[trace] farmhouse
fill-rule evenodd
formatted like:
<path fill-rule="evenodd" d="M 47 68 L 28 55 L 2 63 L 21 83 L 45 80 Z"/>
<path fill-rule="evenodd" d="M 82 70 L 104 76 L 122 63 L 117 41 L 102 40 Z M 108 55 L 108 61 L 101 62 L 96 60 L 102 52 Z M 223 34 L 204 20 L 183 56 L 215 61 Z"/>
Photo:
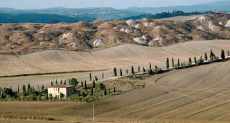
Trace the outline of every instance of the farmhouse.
<path fill-rule="evenodd" d="M 65 98 L 71 95 L 71 93 L 72 95 L 74 91 L 74 87 L 70 85 L 55 85 L 48 87 L 48 95 L 52 97 L 61 98 Z"/>

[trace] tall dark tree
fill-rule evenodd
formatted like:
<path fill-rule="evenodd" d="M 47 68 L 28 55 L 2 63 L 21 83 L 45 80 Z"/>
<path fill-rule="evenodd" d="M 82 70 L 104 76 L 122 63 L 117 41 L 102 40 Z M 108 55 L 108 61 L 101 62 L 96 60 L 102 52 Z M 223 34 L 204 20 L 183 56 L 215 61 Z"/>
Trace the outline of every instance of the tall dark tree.
<path fill-rule="evenodd" d="M 153 71 L 152 70 L 152 66 L 150 62 L 149 66 L 149 70 Z"/>
<path fill-rule="evenodd" d="M 51 86 L 53 86 L 54 85 L 52 80 L 51 82 Z"/>
<path fill-rule="evenodd" d="M 180 60 L 178 57 L 177 64 L 177 68 L 180 68 L 181 65 Z"/>
<path fill-rule="evenodd" d="M 133 76 L 135 73 L 134 66 L 131 66 L 131 72 Z"/>
<path fill-rule="evenodd" d="M 41 90 L 44 91 L 45 90 L 45 86 L 43 85 L 42 84 Z"/>
<path fill-rule="evenodd" d="M 23 94 L 25 97 L 27 93 L 26 89 L 26 85 L 23 84 L 23 88 L 22 92 L 23 90 Z"/>
<path fill-rule="evenodd" d="M 193 65 L 192 64 L 192 60 L 190 56 L 189 58 L 189 66 Z"/>
<path fill-rule="evenodd" d="M 208 56 L 206 52 L 205 52 L 204 56 L 204 60 L 207 61 L 208 61 Z"/>
<path fill-rule="evenodd" d="M 58 85 L 58 80 L 57 81 L 56 79 L 55 84 Z"/>
<path fill-rule="evenodd" d="M 225 57 L 225 52 L 222 48 L 221 53 L 221 59 L 223 59 L 224 61 Z"/>
<path fill-rule="evenodd" d="M 174 58 L 171 59 L 172 64 L 172 68 L 175 68 Z"/>
<path fill-rule="evenodd" d="M 92 73 L 89 73 L 89 78 L 91 82 L 92 80 Z"/>
<path fill-rule="evenodd" d="M 228 49 L 227 54 L 227 56 L 230 56 L 230 51 Z"/>
<path fill-rule="evenodd" d="M 105 87 L 104 92 L 105 97 L 107 94 L 107 89 Z"/>
<path fill-rule="evenodd" d="M 194 63 L 197 64 L 197 59 L 198 58 L 194 57 Z"/>
<path fill-rule="evenodd" d="M 96 82 L 97 80 L 98 82 L 98 77 L 97 76 L 94 77 Z"/>
<path fill-rule="evenodd" d="M 32 89 L 30 84 L 28 84 L 27 87 L 27 93 L 30 94 L 32 93 Z"/>
<path fill-rule="evenodd" d="M 145 67 L 143 67 L 143 73 L 147 72 L 146 71 Z"/>
<path fill-rule="evenodd" d="M 169 69 L 170 65 L 169 64 L 169 58 L 167 58 L 166 61 L 166 69 Z"/>
<path fill-rule="evenodd" d="M 86 89 L 88 89 L 86 80 L 84 83 L 85 90 Z"/>
<path fill-rule="evenodd" d="M 91 88 L 91 96 L 95 95 L 94 94 L 94 88 Z"/>
<path fill-rule="evenodd" d="M 83 81 L 81 81 L 81 87 L 84 87 Z"/>
<path fill-rule="evenodd" d="M 153 75 L 153 72 L 152 65 L 153 64 L 149 63 L 149 68 L 148 73 L 149 75 Z"/>
<path fill-rule="evenodd" d="M 120 76 L 123 76 L 123 72 L 121 68 L 120 71 Z"/>
<path fill-rule="evenodd" d="M 94 80 L 93 82 L 93 88 L 97 87 L 96 86 L 96 82 Z"/>
<path fill-rule="evenodd" d="M 213 61 L 217 58 L 216 57 L 212 50 L 210 50 L 210 60 Z"/>
<path fill-rule="evenodd" d="M 155 66 L 155 72 L 157 73 L 159 70 L 158 66 L 156 64 Z"/>
<path fill-rule="evenodd" d="M 117 75 L 117 68 L 115 66 L 113 69 L 114 76 L 116 77 Z"/>

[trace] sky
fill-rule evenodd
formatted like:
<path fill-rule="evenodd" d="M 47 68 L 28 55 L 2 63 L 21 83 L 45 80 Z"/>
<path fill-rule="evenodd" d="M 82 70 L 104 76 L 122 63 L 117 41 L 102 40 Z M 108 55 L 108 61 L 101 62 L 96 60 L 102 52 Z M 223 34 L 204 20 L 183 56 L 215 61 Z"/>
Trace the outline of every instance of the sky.
<path fill-rule="evenodd" d="M 0 0 L 0 7 L 3 8 L 7 8 L 26 9 L 34 9 L 51 8 L 55 7 L 74 8 L 78 8 L 97 7 L 111 7 L 120 9 L 124 8 L 133 7 L 159 7 L 168 6 L 183 5 L 200 4 L 204 3 L 220 1 L 221 0 Z"/>

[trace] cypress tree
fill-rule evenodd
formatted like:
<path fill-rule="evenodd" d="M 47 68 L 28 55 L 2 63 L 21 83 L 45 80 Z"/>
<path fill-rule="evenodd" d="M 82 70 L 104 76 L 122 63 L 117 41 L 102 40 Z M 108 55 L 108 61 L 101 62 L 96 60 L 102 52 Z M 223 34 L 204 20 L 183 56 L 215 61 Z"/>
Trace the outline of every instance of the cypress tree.
<path fill-rule="evenodd" d="M 18 84 L 17 94 L 18 93 L 19 95 L 20 92 L 20 88 Z"/>
<path fill-rule="evenodd" d="M 120 71 L 120 76 L 123 76 L 123 73 L 121 68 Z"/>
<path fill-rule="evenodd" d="M 96 84 L 94 80 L 93 82 L 93 88 L 97 87 L 96 86 Z"/>
<path fill-rule="evenodd" d="M 89 78 L 91 82 L 92 80 L 92 75 L 93 74 L 89 73 Z"/>
<path fill-rule="evenodd" d="M 175 68 L 175 65 L 173 57 L 172 60 L 172 68 Z"/>
<path fill-rule="evenodd" d="M 98 81 L 98 77 L 96 75 L 95 77 L 95 81 Z"/>
<path fill-rule="evenodd" d="M 193 65 L 192 64 L 192 60 L 190 56 L 189 58 L 189 66 Z"/>
<path fill-rule="evenodd" d="M 115 86 L 113 90 L 114 94 L 116 93 L 116 90 Z"/>
<path fill-rule="evenodd" d="M 114 67 L 113 71 L 115 78 L 117 75 L 117 69 L 118 68 Z"/>
<path fill-rule="evenodd" d="M 26 85 L 23 84 L 23 94 L 25 97 L 27 92 L 26 91 Z"/>
<path fill-rule="evenodd" d="M 216 57 L 212 50 L 210 50 L 210 60 L 213 61 L 217 58 Z"/>
<path fill-rule="evenodd" d="M 107 94 L 107 89 L 105 87 L 104 92 L 105 97 Z"/>
<path fill-rule="evenodd" d="M 81 87 L 85 86 L 84 85 L 82 80 L 81 83 Z"/>
<path fill-rule="evenodd" d="M 150 62 L 149 66 L 149 70 L 152 71 L 152 66 Z"/>
<path fill-rule="evenodd" d="M 58 81 L 56 79 L 55 84 L 58 85 Z"/>
<path fill-rule="evenodd" d="M 229 57 L 230 55 L 230 51 L 228 49 L 227 54 Z"/>
<path fill-rule="evenodd" d="M 94 88 L 91 88 L 91 96 L 95 95 L 94 94 Z"/>
<path fill-rule="evenodd" d="M 194 63 L 197 64 L 197 59 L 198 58 L 194 57 Z"/>
<path fill-rule="evenodd" d="M 45 86 L 43 85 L 42 84 L 41 90 L 44 91 L 45 90 Z"/>
<path fill-rule="evenodd" d="M 221 59 L 225 60 L 225 52 L 222 48 L 221 53 Z"/>
<path fill-rule="evenodd" d="M 208 61 L 208 57 L 206 52 L 204 55 L 205 62 L 206 61 Z"/>
<path fill-rule="evenodd" d="M 29 83 L 27 86 L 27 92 L 30 96 L 31 92 L 31 87 Z"/>
<path fill-rule="evenodd" d="M 170 66 L 169 65 L 169 58 L 167 58 L 166 61 L 166 69 L 168 70 Z"/>
<path fill-rule="evenodd" d="M 180 59 L 178 57 L 177 64 L 177 68 L 180 68 L 181 64 L 180 63 Z"/>
<path fill-rule="evenodd" d="M 89 88 L 87 87 L 87 83 L 86 80 L 84 84 L 85 88 L 85 89 Z"/>
<path fill-rule="evenodd" d="M 147 72 L 146 71 L 145 67 L 143 67 L 143 73 Z"/>
<path fill-rule="evenodd" d="M 53 86 L 53 82 L 51 80 L 51 86 Z"/>
<path fill-rule="evenodd" d="M 135 73 L 134 66 L 131 66 L 131 72 L 133 76 Z"/>

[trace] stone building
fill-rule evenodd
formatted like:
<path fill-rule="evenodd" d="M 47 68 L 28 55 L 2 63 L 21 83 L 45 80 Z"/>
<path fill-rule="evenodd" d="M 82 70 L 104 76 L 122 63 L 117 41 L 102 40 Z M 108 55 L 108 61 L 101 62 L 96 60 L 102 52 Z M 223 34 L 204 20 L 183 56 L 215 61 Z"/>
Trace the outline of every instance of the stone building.
<path fill-rule="evenodd" d="M 52 97 L 61 98 L 65 98 L 69 96 L 74 93 L 74 86 L 68 85 L 55 85 L 48 87 L 48 93 L 49 97 L 52 96 Z"/>

